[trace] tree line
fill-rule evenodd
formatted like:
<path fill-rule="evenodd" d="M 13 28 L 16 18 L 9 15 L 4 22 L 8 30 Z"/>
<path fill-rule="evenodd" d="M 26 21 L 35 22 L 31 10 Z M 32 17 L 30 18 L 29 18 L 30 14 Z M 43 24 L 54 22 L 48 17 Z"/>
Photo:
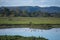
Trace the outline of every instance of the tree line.
<path fill-rule="evenodd" d="M 42 12 L 39 10 L 40 11 L 29 12 L 26 10 L 17 10 L 17 8 L 14 12 L 14 10 L 7 9 L 9 8 L 4 7 L 2 11 L 0 13 L 0 17 L 60 17 L 60 13 L 55 13 L 57 12 L 54 13 Z"/>

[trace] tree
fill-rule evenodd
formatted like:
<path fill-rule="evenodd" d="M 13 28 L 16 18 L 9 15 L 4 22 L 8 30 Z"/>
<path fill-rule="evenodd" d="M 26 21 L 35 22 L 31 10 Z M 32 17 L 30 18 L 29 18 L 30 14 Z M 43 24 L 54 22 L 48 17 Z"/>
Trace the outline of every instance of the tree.
<path fill-rule="evenodd" d="M 20 16 L 20 12 L 22 12 L 16 9 L 15 14 L 16 17 Z"/>
<path fill-rule="evenodd" d="M 40 12 L 41 13 L 40 11 L 36 11 L 31 13 L 31 17 L 36 17 L 41 16 Z"/>
<path fill-rule="evenodd" d="M 36 12 L 38 16 L 38 17 L 42 17 L 42 15 L 43 15 L 41 11 L 40 10 Z"/>
<path fill-rule="evenodd" d="M 3 11 L 2 16 L 6 17 L 7 16 L 10 14 L 10 10 L 8 8 L 4 7 Z"/>
<path fill-rule="evenodd" d="M 22 16 L 25 17 L 29 16 L 27 10 L 23 10 L 22 13 L 21 17 Z"/>
<path fill-rule="evenodd" d="M 14 17 L 15 16 L 15 12 L 12 10 L 10 13 L 10 17 Z"/>

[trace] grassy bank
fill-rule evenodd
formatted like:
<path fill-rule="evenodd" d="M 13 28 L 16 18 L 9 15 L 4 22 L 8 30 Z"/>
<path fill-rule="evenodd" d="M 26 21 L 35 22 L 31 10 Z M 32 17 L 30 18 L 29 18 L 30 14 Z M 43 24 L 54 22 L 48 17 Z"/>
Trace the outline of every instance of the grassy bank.
<path fill-rule="evenodd" d="M 5 28 L 31 28 L 42 29 L 49 29 L 56 28 L 60 28 L 60 24 L 0 24 L 0 29 Z"/>
<path fill-rule="evenodd" d="M 0 36 L 0 40 L 48 40 L 48 39 L 41 37 L 29 37 L 17 36 Z"/>
<path fill-rule="evenodd" d="M 16 27 L 21 28 L 21 27 L 24 28 L 22 27 L 26 28 L 24 27 L 34 28 L 47 29 L 56 28 L 60 28 L 60 18 L 48 17 L 0 17 L 0 28 L 18 28 Z"/>
<path fill-rule="evenodd" d="M 0 17 L 0 24 L 31 24 L 29 23 L 36 24 L 60 24 L 60 18 L 47 17 Z"/>

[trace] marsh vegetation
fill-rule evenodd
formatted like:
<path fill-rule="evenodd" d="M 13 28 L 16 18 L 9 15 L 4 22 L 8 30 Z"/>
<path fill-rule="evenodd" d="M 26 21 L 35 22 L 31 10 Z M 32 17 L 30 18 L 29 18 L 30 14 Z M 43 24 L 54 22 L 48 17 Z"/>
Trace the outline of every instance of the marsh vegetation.
<path fill-rule="evenodd" d="M 41 37 L 29 37 L 17 36 L 0 36 L 0 40 L 48 40 L 48 39 Z"/>

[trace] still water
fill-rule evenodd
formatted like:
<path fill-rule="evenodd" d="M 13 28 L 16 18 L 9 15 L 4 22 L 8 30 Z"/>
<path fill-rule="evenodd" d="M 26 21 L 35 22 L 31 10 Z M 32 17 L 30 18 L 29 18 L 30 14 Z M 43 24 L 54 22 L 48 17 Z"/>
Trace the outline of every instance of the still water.
<path fill-rule="evenodd" d="M 31 36 L 40 37 L 38 36 L 46 38 L 50 40 L 60 40 L 60 28 L 55 28 L 48 30 L 35 29 L 27 28 L 10 28 L 6 29 L 0 29 L 0 35 L 19 35 L 29 37 L 27 36 Z"/>

